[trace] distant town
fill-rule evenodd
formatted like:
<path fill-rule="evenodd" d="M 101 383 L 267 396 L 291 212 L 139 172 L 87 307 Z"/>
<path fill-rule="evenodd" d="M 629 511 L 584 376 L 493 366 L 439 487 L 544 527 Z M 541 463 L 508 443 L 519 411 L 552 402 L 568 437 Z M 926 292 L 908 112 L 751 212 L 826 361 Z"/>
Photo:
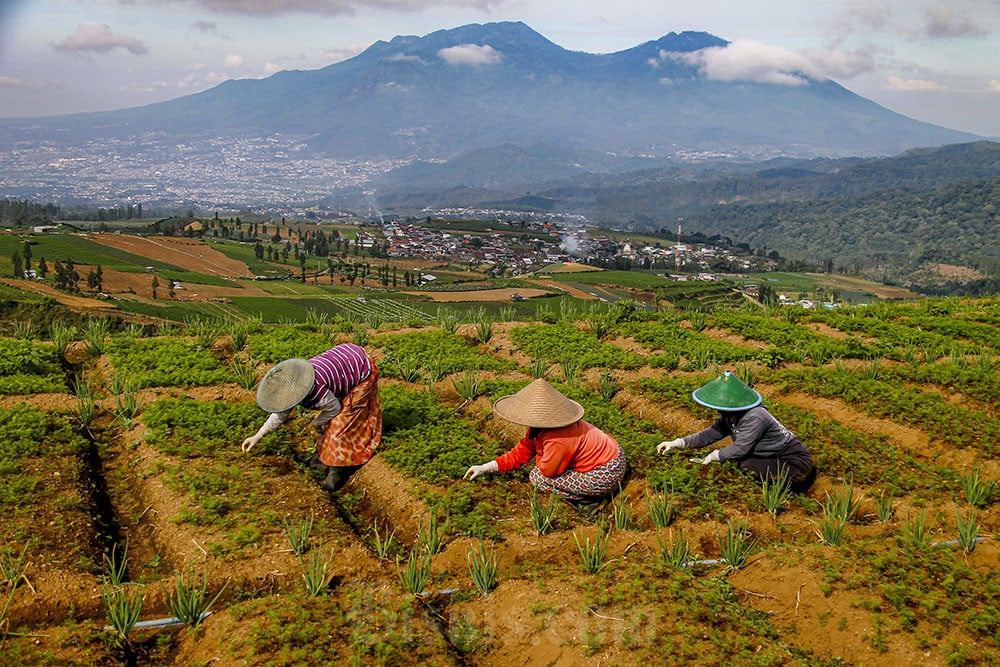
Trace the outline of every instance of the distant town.
<path fill-rule="evenodd" d="M 498 229 L 479 234 L 446 232 L 426 225 L 401 222 L 386 223 L 382 229 L 388 244 L 387 255 L 391 257 L 443 260 L 475 266 L 493 265 L 497 274 L 507 271 L 514 276 L 534 271 L 547 264 L 571 261 L 606 268 L 630 269 L 637 268 L 676 272 L 675 279 L 686 279 L 693 276 L 713 280 L 712 272 L 761 272 L 775 269 L 775 261 L 733 248 L 677 243 L 619 241 L 597 230 L 564 228 L 550 222 L 521 221 L 498 225 Z M 374 236 L 361 231 L 357 240 L 364 247 L 376 242 Z"/>
<path fill-rule="evenodd" d="M 173 144 L 154 136 L 134 137 L 127 141 L 101 139 L 76 147 L 50 141 L 0 149 L 0 196 L 19 197 L 43 202 L 88 203 L 97 206 L 112 206 L 122 201 L 143 201 L 149 209 L 242 210 L 281 204 L 287 213 L 316 209 L 316 204 L 338 189 L 367 188 L 374 177 L 406 164 L 408 160 L 337 160 L 308 156 L 306 146 L 293 137 L 274 135 L 265 137 L 236 139 L 230 137 L 205 140 L 194 144 Z M 359 206 L 373 195 L 358 194 Z"/>

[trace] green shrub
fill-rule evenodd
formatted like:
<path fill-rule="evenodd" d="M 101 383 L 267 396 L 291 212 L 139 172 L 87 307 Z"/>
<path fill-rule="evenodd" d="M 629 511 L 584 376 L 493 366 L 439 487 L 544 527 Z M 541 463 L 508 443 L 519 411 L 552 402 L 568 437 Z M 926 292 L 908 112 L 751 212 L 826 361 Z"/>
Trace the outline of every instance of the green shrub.
<path fill-rule="evenodd" d="M 168 338 L 138 339 L 118 336 L 108 345 L 107 354 L 117 373 L 127 376 L 135 388 L 170 386 L 200 386 L 225 383 L 232 380 L 231 371 L 223 366 L 210 350 L 203 347 L 193 340 Z"/>
<path fill-rule="evenodd" d="M 147 440 L 161 451 L 174 456 L 191 457 L 217 454 L 220 449 L 236 447 L 245 436 L 256 431 L 264 415 L 256 405 L 251 403 L 232 403 L 217 401 L 205 402 L 188 398 L 176 399 L 162 399 L 146 405 L 141 418 L 148 428 Z"/>
<path fill-rule="evenodd" d="M 321 353 L 333 346 L 329 336 L 312 331 L 305 327 L 285 326 L 280 326 L 266 329 L 264 333 L 249 336 L 245 349 L 250 357 L 264 362 L 273 364 L 291 358 L 303 358 L 308 359 Z"/>
<path fill-rule="evenodd" d="M 53 456 L 79 453 L 86 447 L 86 441 L 74 432 L 69 422 L 54 415 L 49 415 L 36 408 L 21 404 L 12 408 L 0 408 L 0 461 L 36 456 Z"/>
<path fill-rule="evenodd" d="M 580 369 L 596 367 L 608 368 L 633 369 L 643 365 L 643 358 L 614 345 L 600 341 L 593 335 L 578 329 L 571 324 L 561 323 L 560 324 L 514 327 L 510 333 L 511 339 L 520 349 L 533 358 L 541 358 L 560 363 L 573 363 Z"/>
<path fill-rule="evenodd" d="M 454 333 L 438 329 L 413 332 L 403 334 L 382 334 L 375 339 L 374 345 L 384 352 L 386 358 L 380 365 L 380 370 L 390 377 L 403 377 L 405 368 L 415 365 L 440 377 L 446 374 L 463 371 L 482 370 L 500 371 L 513 369 L 515 365 L 512 361 L 500 359 L 482 353 L 479 348 Z"/>
<path fill-rule="evenodd" d="M 437 483 L 459 479 L 471 464 L 483 458 L 486 452 L 491 452 L 497 449 L 496 445 L 479 432 L 469 423 L 459 418 L 450 417 L 431 423 L 421 423 L 405 430 L 384 434 L 380 451 L 389 463 L 428 482 Z"/>
<path fill-rule="evenodd" d="M 12 395 L 57 392 L 65 391 L 65 385 L 62 374 L 58 349 L 52 345 L 35 343 L 25 340 L 0 339 L 0 394 Z"/>

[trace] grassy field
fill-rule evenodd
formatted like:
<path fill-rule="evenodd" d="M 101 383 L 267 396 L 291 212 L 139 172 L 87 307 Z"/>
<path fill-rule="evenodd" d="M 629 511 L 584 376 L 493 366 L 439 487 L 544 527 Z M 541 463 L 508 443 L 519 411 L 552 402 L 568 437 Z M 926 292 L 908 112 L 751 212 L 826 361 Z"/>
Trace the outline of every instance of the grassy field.
<path fill-rule="evenodd" d="M 828 297 L 834 291 L 838 296 L 838 301 L 845 301 L 853 303 L 869 302 L 881 299 L 914 299 L 919 295 L 901 288 L 892 288 L 876 283 L 847 276 L 829 274 L 769 272 L 762 274 L 748 274 L 747 278 L 738 280 L 742 284 L 768 285 L 776 291 L 790 293 L 797 298 L 802 294 L 806 298 L 815 298 L 820 287 Z"/>
<path fill-rule="evenodd" d="M 605 270 L 607 271 L 589 271 L 573 273 L 560 272 L 552 276 L 561 281 L 571 281 L 577 283 L 592 285 L 608 285 L 627 288 L 650 289 L 669 284 L 673 282 L 654 273 L 631 271 Z"/>
<path fill-rule="evenodd" d="M 129 272 L 143 272 L 146 266 L 154 266 L 158 271 L 183 272 L 183 268 L 105 246 L 90 240 L 83 236 L 63 234 L 37 235 L 30 237 L 33 266 L 44 258 L 51 269 L 54 262 L 70 259 L 77 264 L 100 265 L 106 268 Z M 11 256 L 16 252 L 23 254 L 24 237 L 0 235 L 0 272 L 7 276 L 11 275 L 12 265 Z"/>

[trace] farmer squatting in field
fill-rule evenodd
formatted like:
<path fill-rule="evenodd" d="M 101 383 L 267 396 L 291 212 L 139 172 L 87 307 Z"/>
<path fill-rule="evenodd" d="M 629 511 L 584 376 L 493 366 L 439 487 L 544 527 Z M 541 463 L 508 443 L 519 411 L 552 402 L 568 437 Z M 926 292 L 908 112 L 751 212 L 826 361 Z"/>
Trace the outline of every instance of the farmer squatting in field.
<path fill-rule="evenodd" d="M 292 409 L 297 405 L 320 411 L 311 423 L 319 435 L 316 452 L 309 461 L 311 467 L 329 471 L 322 486 L 331 491 L 337 491 L 359 467 L 371 459 L 381 441 L 382 420 L 376 364 L 361 346 L 344 342 L 308 360 L 297 358 L 285 360 L 272 367 L 260 382 L 257 392 L 257 404 L 265 411 L 271 413 L 259 430 L 242 442 L 242 450 L 247 453 L 266 435 L 272 432 L 289 419 Z"/>
<path fill-rule="evenodd" d="M 534 456 L 537 464 L 530 472 L 529 479 L 539 490 L 556 493 L 586 513 L 595 510 L 620 487 L 627 471 L 626 453 L 615 439 L 582 419 L 585 410 L 580 404 L 566 397 L 543 379 L 538 379 L 514 394 L 499 399 L 493 404 L 494 413 L 507 420 L 528 427 L 527 433 L 511 450 L 491 461 L 470 467 L 463 478 L 472 480 L 484 473 L 506 472 L 527 464 Z"/>
<path fill-rule="evenodd" d="M 796 493 L 804 493 L 816 479 L 816 470 L 809 452 L 793 433 L 780 423 L 762 404 L 761 394 L 748 386 L 727 370 L 723 375 L 694 391 L 691 396 L 699 404 L 718 411 L 720 417 L 708 428 L 682 438 L 661 442 L 657 447 L 657 453 L 662 454 L 673 449 L 698 449 L 712 444 L 728 436 L 732 436 L 732 443 L 724 448 L 714 450 L 704 457 L 690 460 L 704 464 L 721 461 L 735 461 L 741 469 L 753 473 L 760 482 L 776 479 L 783 468 L 786 473 L 790 489 Z"/>

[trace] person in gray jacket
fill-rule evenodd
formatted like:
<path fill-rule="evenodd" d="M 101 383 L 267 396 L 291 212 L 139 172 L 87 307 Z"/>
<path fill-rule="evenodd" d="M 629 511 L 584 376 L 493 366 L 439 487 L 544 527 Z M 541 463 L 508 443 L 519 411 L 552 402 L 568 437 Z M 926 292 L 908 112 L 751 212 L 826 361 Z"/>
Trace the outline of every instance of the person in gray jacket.
<path fill-rule="evenodd" d="M 703 458 L 691 458 L 693 462 L 705 464 L 723 461 L 735 461 L 741 469 L 754 474 L 759 482 L 776 479 L 783 468 L 786 473 L 790 488 L 795 493 L 804 493 L 816 479 L 816 469 L 810 454 L 803 444 L 762 405 L 762 396 L 727 370 L 723 375 L 694 391 L 691 396 L 698 404 L 717 410 L 720 416 L 711 426 L 691 435 L 659 443 L 657 453 L 662 455 L 673 449 L 700 449 L 731 435 L 732 443 L 720 449 L 715 449 Z"/>

